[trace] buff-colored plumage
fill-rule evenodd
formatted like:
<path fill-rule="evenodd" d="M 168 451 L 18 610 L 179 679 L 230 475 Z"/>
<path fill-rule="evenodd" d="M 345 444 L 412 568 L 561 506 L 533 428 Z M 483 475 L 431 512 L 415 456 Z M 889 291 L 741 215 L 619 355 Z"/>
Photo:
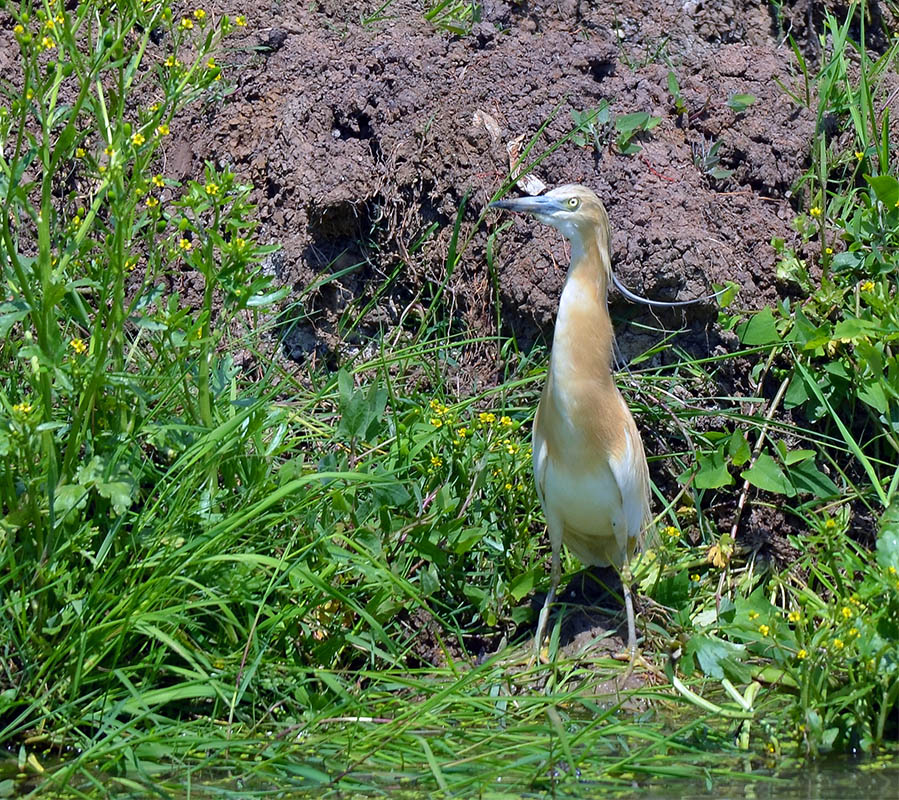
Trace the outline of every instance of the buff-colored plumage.
<path fill-rule="evenodd" d="M 543 508 L 552 548 L 552 581 L 538 624 L 536 647 L 540 650 L 549 612 L 561 577 L 560 552 L 563 541 L 585 565 L 613 566 L 621 571 L 638 547 L 649 520 L 649 474 L 640 435 L 631 413 L 613 381 L 611 366 L 614 335 L 607 307 L 607 291 L 612 276 L 609 251 L 610 232 L 607 212 L 598 197 L 584 186 L 570 185 L 557 188 L 542 196 L 495 202 L 496 207 L 534 214 L 539 220 L 560 230 L 571 243 L 571 261 L 560 300 L 547 379 L 536 413 L 533 435 L 533 465 L 538 494 Z M 631 597 L 625 574 L 622 584 L 628 618 L 628 642 L 632 655 L 637 646 Z"/>

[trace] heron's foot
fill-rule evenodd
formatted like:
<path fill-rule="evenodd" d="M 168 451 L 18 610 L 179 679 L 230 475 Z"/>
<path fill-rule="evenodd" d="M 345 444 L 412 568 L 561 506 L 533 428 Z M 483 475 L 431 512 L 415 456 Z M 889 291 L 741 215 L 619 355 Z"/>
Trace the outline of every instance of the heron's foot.
<path fill-rule="evenodd" d="M 645 659 L 641 651 L 634 647 L 633 649 L 628 648 L 617 653 L 612 656 L 613 659 L 621 662 L 628 661 L 627 668 L 617 681 L 619 685 L 623 685 L 631 675 L 637 666 L 643 671 L 648 672 L 664 680 L 665 678 L 664 673 L 652 663 Z"/>

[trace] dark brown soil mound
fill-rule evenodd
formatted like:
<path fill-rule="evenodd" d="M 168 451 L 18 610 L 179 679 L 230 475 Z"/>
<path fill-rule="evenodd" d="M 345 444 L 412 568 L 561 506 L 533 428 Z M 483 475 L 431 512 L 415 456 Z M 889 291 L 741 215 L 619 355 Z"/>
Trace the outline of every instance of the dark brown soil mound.
<path fill-rule="evenodd" d="M 631 156 L 619 153 L 613 129 L 598 130 L 597 147 L 568 142 L 547 155 L 534 172 L 547 185 L 581 181 L 595 189 L 610 210 L 616 271 L 637 292 L 658 299 L 687 298 L 706 293 L 711 282 L 738 281 L 743 305 L 757 306 L 775 297 L 773 236 L 792 241 L 790 189 L 804 171 L 814 123 L 811 113 L 793 105 L 776 81 L 790 82 L 790 49 L 779 42 L 780 25 L 760 4 L 746 0 L 622 2 L 485 2 L 469 35 L 454 35 L 425 23 L 418 2 L 394 0 L 376 21 L 363 22 L 379 4 L 348 4 L 331 0 L 303 7 L 241 7 L 251 24 L 230 59 L 237 90 L 221 105 L 203 107 L 177 128 L 180 138 L 170 144 L 168 168 L 181 178 L 198 174 L 205 159 L 229 164 L 255 187 L 266 239 L 284 245 L 272 264 L 279 278 L 300 293 L 319 281 L 325 285 L 302 295 L 302 312 L 287 341 L 290 356 L 336 348 L 351 303 L 362 303 L 394 276 L 357 330 L 371 332 L 396 326 L 445 280 L 452 227 L 462 205 L 460 240 L 471 240 L 448 281 L 445 296 L 458 325 L 475 334 L 495 332 L 497 302 L 504 322 L 523 344 L 549 334 L 566 262 L 565 246 L 555 232 L 520 219 L 495 240 L 494 275 L 487 269 L 486 240 L 501 218 L 483 209 L 511 171 L 507 145 L 523 135 L 519 149 L 537 134 L 530 158 L 543 153 L 573 128 L 572 114 L 609 104 L 612 117 L 642 111 L 662 119 L 656 128 L 635 138 L 643 149 Z M 700 304 L 687 310 L 687 321 L 702 326 L 713 306 Z M 675 74 L 683 104 L 679 109 L 669 91 L 668 72 Z M 743 109 L 727 102 L 735 95 L 753 95 L 755 101 Z M 714 167 L 733 171 L 729 177 L 712 177 Z M 615 295 L 613 313 L 626 309 Z"/>

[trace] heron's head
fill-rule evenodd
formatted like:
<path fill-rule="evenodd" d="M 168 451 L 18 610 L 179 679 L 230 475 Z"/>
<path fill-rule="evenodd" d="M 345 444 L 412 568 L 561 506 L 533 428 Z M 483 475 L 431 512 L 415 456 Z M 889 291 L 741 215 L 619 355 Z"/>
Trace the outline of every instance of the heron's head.
<path fill-rule="evenodd" d="M 571 184 L 558 187 L 542 195 L 515 199 L 506 199 L 490 203 L 491 207 L 517 212 L 531 213 L 541 222 L 557 229 L 574 244 L 581 245 L 592 235 L 604 239 L 604 244 L 608 248 L 609 226 L 607 213 L 603 204 L 593 191 L 581 185 Z"/>

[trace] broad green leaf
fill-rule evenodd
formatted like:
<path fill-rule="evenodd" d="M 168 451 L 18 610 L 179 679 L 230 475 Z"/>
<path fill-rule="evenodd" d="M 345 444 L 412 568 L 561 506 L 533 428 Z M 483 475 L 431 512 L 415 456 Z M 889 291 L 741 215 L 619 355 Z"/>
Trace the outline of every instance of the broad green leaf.
<path fill-rule="evenodd" d="M 884 368 L 882 345 L 876 346 L 869 341 L 859 340 L 855 345 L 855 353 L 862 363 L 862 367 L 867 367 L 875 376 L 881 374 Z"/>
<path fill-rule="evenodd" d="M 765 491 L 792 496 L 796 493 L 794 488 L 775 460 L 766 453 L 761 453 L 753 466 L 741 472 L 741 476 L 752 485 Z"/>
<path fill-rule="evenodd" d="M 667 85 L 669 93 L 677 97 L 680 93 L 680 88 L 676 74 L 672 71 L 669 71 L 667 75 Z"/>
<path fill-rule="evenodd" d="M 810 293 L 812 289 L 812 285 L 810 281 L 807 267 L 804 261 L 798 258 L 794 253 L 791 252 L 780 260 L 776 267 L 776 275 L 779 280 L 797 285 L 801 289 L 806 293 Z"/>
<path fill-rule="evenodd" d="M 685 655 L 689 654 L 697 660 L 700 668 L 706 676 L 718 679 L 724 679 L 726 670 L 729 676 L 740 682 L 747 682 L 751 677 L 750 670 L 739 662 L 745 649 L 744 647 L 718 638 L 702 634 L 696 634 L 691 637 L 685 647 Z"/>
<path fill-rule="evenodd" d="M 420 571 L 420 582 L 422 593 L 426 597 L 432 595 L 440 589 L 440 582 L 435 565 L 432 562 L 428 567 Z"/>
<path fill-rule="evenodd" d="M 5 339 L 13 325 L 28 316 L 30 308 L 22 301 L 11 301 L 0 304 L 0 336 Z"/>
<path fill-rule="evenodd" d="M 757 101 L 754 95 L 746 93 L 734 93 L 729 98 L 726 104 L 730 108 L 740 114 Z"/>
<path fill-rule="evenodd" d="M 807 351 L 823 346 L 831 340 L 831 327 L 829 323 L 825 322 L 818 326 L 813 325 L 804 314 L 801 309 L 797 309 L 793 316 L 794 325 L 788 337 L 789 341 L 794 341 Z"/>
<path fill-rule="evenodd" d="M 638 152 L 642 149 L 640 145 L 630 141 L 629 137 L 627 138 L 620 136 L 616 143 L 621 154 L 626 155 L 631 155 Z"/>
<path fill-rule="evenodd" d="M 800 449 L 785 452 L 783 458 L 785 465 L 790 466 L 806 460 L 813 457 L 815 455 L 816 451 L 809 449 Z"/>
<path fill-rule="evenodd" d="M 379 485 L 373 486 L 373 494 L 376 500 L 381 504 L 395 508 L 399 506 L 404 506 L 410 501 L 411 496 L 404 486 L 397 482 L 392 482 Z"/>
<path fill-rule="evenodd" d="M 363 434 L 367 425 L 367 401 L 363 391 L 354 391 L 351 377 L 345 370 L 341 370 L 338 376 L 340 400 L 339 404 L 341 415 L 339 430 L 351 439 L 357 438 Z"/>
<path fill-rule="evenodd" d="M 694 485 L 700 489 L 714 489 L 733 484 L 733 477 L 729 472 L 725 463 L 723 447 L 708 455 L 699 455 L 698 460 L 699 469 L 696 475 Z"/>
<path fill-rule="evenodd" d="M 786 391 L 783 398 L 784 408 L 788 410 L 801 405 L 811 397 L 802 376 L 794 373 L 791 382 Z"/>
<path fill-rule="evenodd" d="M 893 568 L 899 572 L 899 495 L 896 495 L 882 515 L 879 524 L 879 531 L 876 548 L 877 562 L 885 569 Z"/>
<path fill-rule="evenodd" d="M 880 413 L 886 415 L 889 409 L 889 401 L 883 383 L 877 380 L 873 380 L 865 384 L 858 392 L 858 397 L 866 404 Z"/>
<path fill-rule="evenodd" d="M 65 484 L 57 487 L 54 493 L 53 498 L 54 513 L 58 519 L 64 518 L 67 513 L 75 508 L 84 509 L 86 505 L 89 492 L 85 486 L 78 484 Z"/>
<path fill-rule="evenodd" d="M 661 604 L 670 608 L 683 608 L 689 604 L 690 588 L 689 574 L 687 570 L 682 570 L 672 576 L 662 578 L 658 583 L 655 599 Z"/>
<path fill-rule="evenodd" d="M 719 307 L 724 308 L 728 308 L 739 292 L 741 287 L 739 283 L 732 281 L 726 281 L 725 285 L 717 284 L 713 284 L 713 288 L 716 292 L 721 291 L 717 300 Z"/>
<path fill-rule="evenodd" d="M 890 175 L 882 175 L 874 176 L 864 175 L 865 179 L 873 189 L 878 200 L 889 210 L 891 210 L 899 206 L 899 181 L 894 177 Z"/>
<path fill-rule="evenodd" d="M 864 257 L 861 253 L 853 251 L 845 251 L 838 254 L 832 259 L 831 264 L 832 269 L 836 272 L 847 270 L 851 270 L 859 268 L 864 263 Z"/>
<path fill-rule="evenodd" d="M 766 308 L 752 316 L 744 323 L 738 326 L 736 332 L 743 344 L 751 346 L 758 346 L 779 343 L 781 338 L 777 331 L 776 322 L 771 308 Z"/>
<path fill-rule="evenodd" d="M 843 342 L 851 342 L 861 338 L 866 338 L 879 329 L 879 326 L 867 320 L 851 317 L 837 323 L 833 331 L 833 339 Z"/>
<path fill-rule="evenodd" d="M 109 500 L 112 504 L 114 512 L 119 515 L 123 514 L 130 506 L 133 500 L 133 487 L 130 482 L 122 481 L 97 481 L 96 488 L 100 495 Z"/>
<path fill-rule="evenodd" d="M 269 292 L 252 294 L 246 301 L 247 307 L 256 308 L 268 306 L 278 302 L 288 296 L 290 291 L 288 287 L 283 287 Z"/>
<path fill-rule="evenodd" d="M 728 453 L 735 467 L 740 467 L 750 459 L 751 455 L 751 449 L 745 435 L 742 431 L 734 431 L 728 444 Z"/>
<path fill-rule="evenodd" d="M 660 123 L 661 118 L 652 116 L 646 112 L 636 112 L 632 113 L 616 116 L 615 121 L 615 127 L 617 131 L 624 134 L 640 131 L 649 131 Z"/>
<path fill-rule="evenodd" d="M 821 498 L 837 497 L 841 495 L 841 490 L 829 477 L 818 469 L 813 460 L 806 460 L 790 468 L 789 474 L 794 488 L 801 493 L 809 493 Z"/>
<path fill-rule="evenodd" d="M 517 576 L 509 585 L 509 592 L 516 602 L 520 602 L 524 597 L 532 591 L 535 585 L 537 577 L 537 570 L 532 570 Z"/>

